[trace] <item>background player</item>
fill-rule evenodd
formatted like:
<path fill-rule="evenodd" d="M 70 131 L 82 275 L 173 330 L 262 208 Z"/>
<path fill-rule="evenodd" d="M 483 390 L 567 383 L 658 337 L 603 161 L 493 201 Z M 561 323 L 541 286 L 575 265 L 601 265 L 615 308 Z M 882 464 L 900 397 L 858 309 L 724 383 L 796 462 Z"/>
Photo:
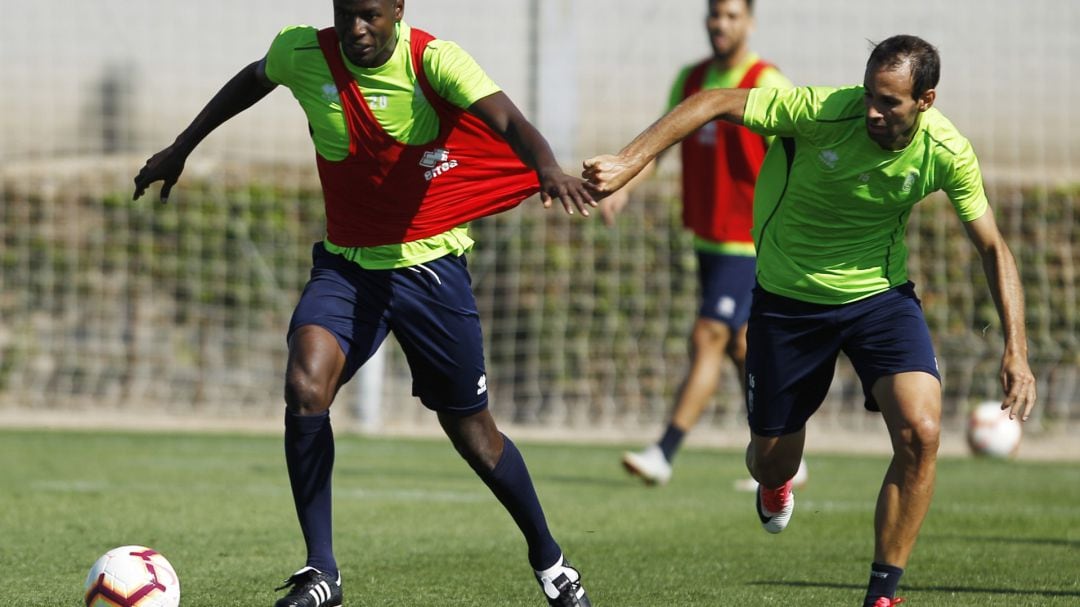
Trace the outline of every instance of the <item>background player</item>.
<path fill-rule="evenodd" d="M 690 365 L 677 393 L 671 416 L 658 442 L 641 451 L 624 453 L 622 462 L 626 469 L 649 484 L 666 484 L 672 476 L 672 462 L 687 432 L 695 425 L 718 388 L 723 360 L 730 357 L 745 392 L 745 333 L 754 279 L 754 250 L 751 235 L 753 187 L 769 142 L 744 128 L 718 120 L 707 123 L 681 143 L 683 225 L 693 233 L 698 267 L 700 307 L 689 338 Z M 711 57 L 682 68 L 670 89 L 668 111 L 697 91 L 717 88 L 792 87 L 789 80 L 750 49 L 749 38 L 755 27 L 753 0 L 707 0 L 706 30 L 712 50 Z M 627 186 L 601 201 L 600 208 L 605 220 L 610 226 L 629 198 L 629 192 L 655 169 L 655 160 Z"/>

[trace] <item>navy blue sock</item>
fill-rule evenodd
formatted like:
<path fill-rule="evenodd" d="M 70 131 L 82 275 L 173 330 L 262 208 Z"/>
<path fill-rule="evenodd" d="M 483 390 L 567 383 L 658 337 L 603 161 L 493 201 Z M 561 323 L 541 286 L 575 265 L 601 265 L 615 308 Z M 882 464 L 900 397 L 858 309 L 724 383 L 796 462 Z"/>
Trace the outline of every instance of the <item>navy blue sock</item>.
<path fill-rule="evenodd" d="M 331 490 L 331 476 L 335 456 L 333 435 L 328 412 L 309 416 L 297 415 L 287 410 L 285 416 L 285 437 L 284 441 L 286 460 L 296 511 L 304 537 L 308 553 L 306 565 L 336 577 L 338 570 L 332 547 Z"/>
<path fill-rule="evenodd" d="M 674 456 L 678 450 L 685 435 L 684 431 L 676 427 L 670 423 L 670 421 L 658 445 L 669 463 L 673 461 Z"/>
<path fill-rule="evenodd" d="M 561 549 L 550 534 L 547 523 L 525 463 L 519 451 L 511 440 L 503 434 L 504 443 L 503 452 L 499 461 L 491 472 L 478 474 L 481 478 L 507 510 L 523 534 L 527 543 L 529 560 L 534 570 L 543 570 L 553 565 L 561 555 Z"/>
<path fill-rule="evenodd" d="M 904 570 L 900 568 L 875 562 L 872 564 L 869 583 L 866 596 L 864 600 L 864 607 L 873 607 L 875 601 L 880 597 L 894 598 L 897 587 Z"/>

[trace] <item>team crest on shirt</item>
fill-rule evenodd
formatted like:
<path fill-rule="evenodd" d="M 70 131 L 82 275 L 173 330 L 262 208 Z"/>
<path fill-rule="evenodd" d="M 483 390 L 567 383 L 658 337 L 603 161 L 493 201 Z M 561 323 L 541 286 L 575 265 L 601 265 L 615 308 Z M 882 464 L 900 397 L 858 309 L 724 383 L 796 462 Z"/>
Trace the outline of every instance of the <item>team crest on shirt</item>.
<path fill-rule="evenodd" d="M 339 101 L 339 91 L 334 83 L 325 83 L 321 88 L 323 99 L 329 102 L 335 102 Z"/>
<path fill-rule="evenodd" d="M 915 182 L 918 179 L 919 175 L 918 171 L 914 170 L 910 170 L 907 174 L 902 185 L 902 191 L 905 195 L 910 193 Z"/>
<path fill-rule="evenodd" d="M 449 150 L 441 148 L 437 148 L 424 153 L 419 163 L 420 166 L 429 169 L 424 172 L 425 181 L 430 181 L 458 166 L 457 160 L 451 159 Z"/>
<path fill-rule="evenodd" d="M 839 154 L 834 150 L 822 150 L 818 156 L 820 161 L 829 169 L 835 169 L 839 159 Z"/>

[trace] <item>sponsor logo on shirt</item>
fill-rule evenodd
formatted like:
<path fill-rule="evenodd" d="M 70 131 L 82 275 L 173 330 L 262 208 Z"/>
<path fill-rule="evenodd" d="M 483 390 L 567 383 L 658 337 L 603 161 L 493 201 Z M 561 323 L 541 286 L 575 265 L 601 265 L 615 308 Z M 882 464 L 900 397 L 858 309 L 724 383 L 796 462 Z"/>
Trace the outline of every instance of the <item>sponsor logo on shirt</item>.
<path fill-rule="evenodd" d="M 449 150 L 438 148 L 433 150 L 425 152 L 418 165 L 429 169 L 424 172 L 425 181 L 430 181 L 458 166 L 457 160 L 450 159 Z"/>
<path fill-rule="evenodd" d="M 329 102 L 338 102 L 340 99 L 338 89 L 334 83 L 327 83 L 322 85 L 321 91 L 324 99 Z"/>
<path fill-rule="evenodd" d="M 486 378 L 486 374 L 482 374 L 478 380 L 477 385 L 477 390 L 476 394 L 481 395 L 487 391 Z"/>

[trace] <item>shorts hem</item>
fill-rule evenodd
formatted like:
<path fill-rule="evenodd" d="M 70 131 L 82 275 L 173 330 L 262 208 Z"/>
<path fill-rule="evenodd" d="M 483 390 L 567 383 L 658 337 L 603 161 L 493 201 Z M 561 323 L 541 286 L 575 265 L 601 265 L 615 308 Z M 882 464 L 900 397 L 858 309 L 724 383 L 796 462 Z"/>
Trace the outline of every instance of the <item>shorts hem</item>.
<path fill-rule="evenodd" d="M 865 396 L 864 407 L 867 411 L 874 412 L 881 412 L 880 407 L 872 397 L 871 391 L 874 383 L 882 378 L 902 373 L 917 372 L 924 372 L 936 378 L 940 385 L 942 381 L 939 370 L 935 368 L 931 368 L 924 366 L 917 366 L 908 368 L 891 369 L 886 372 L 877 375 L 871 378 L 868 386 L 864 383 L 863 387 Z"/>
<path fill-rule="evenodd" d="M 438 413 L 445 413 L 460 418 L 466 417 L 487 409 L 489 405 L 486 395 L 482 400 L 470 405 L 458 406 L 453 406 L 442 404 L 435 404 L 427 402 L 422 398 L 420 399 L 422 404 L 427 408 Z"/>
<path fill-rule="evenodd" d="M 763 429 L 757 429 L 752 426 L 748 429 L 755 435 L 772 438 L 784 436 L 796 433 L 806 427 L 804 425 L 797 428 L 789 429 L 783 426 Z"/>

